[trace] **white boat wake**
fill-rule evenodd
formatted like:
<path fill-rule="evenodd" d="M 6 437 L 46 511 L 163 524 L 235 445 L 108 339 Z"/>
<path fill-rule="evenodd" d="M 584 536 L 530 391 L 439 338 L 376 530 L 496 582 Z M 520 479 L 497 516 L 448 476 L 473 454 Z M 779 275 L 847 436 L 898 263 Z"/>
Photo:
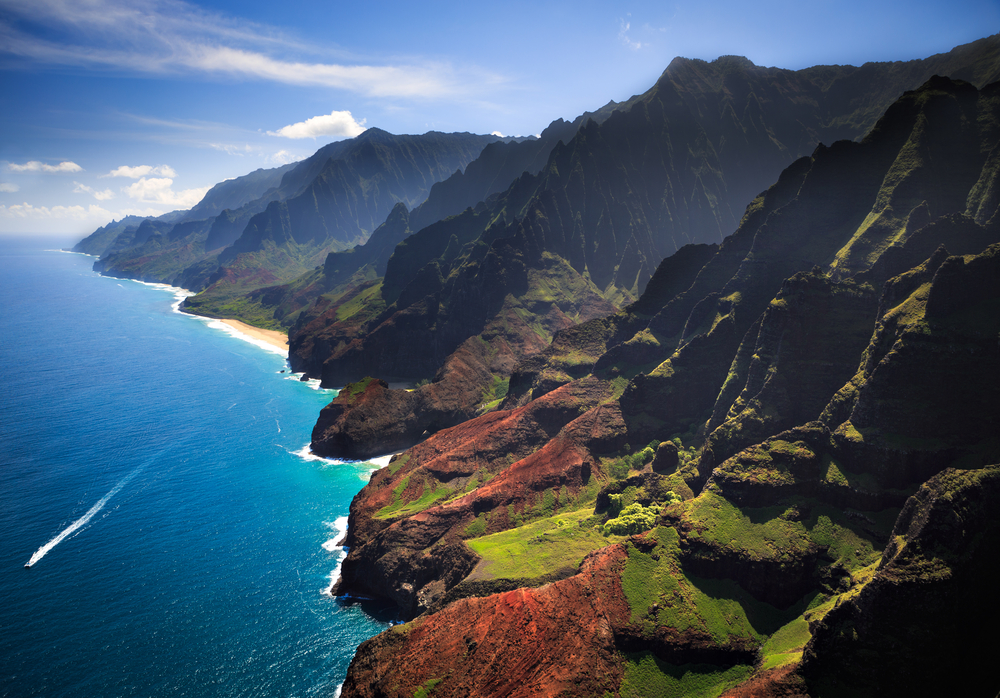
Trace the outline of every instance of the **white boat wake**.
<path fill-rule="evenodd" d="M 81 517 L 71 524 L 56 536 L 36 551 L 25 565 L 26 568 L 30 568 L 47 554 L 53 548 L 87 523 L 105 506 L 107 502 L 136 476 L 145 466 L 144 464 L 137 467 L 116 484 L 113 488 Z"/>

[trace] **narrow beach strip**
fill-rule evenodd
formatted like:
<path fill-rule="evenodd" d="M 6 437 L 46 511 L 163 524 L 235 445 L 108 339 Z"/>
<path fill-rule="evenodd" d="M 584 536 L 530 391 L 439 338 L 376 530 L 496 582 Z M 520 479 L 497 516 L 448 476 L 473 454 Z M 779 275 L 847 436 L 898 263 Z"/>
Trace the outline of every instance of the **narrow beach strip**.
<path fill-rule="evenodd" d="M 222 323 L 238 333 L 246 336 L 250 338 L 254 341 L 266 344 L 273 348 L 281 351 L 287 354 L 289 346 L 287 335 L 280 331 L 261 329 L 233 319 L 219 319 L 218 322 Z"/>

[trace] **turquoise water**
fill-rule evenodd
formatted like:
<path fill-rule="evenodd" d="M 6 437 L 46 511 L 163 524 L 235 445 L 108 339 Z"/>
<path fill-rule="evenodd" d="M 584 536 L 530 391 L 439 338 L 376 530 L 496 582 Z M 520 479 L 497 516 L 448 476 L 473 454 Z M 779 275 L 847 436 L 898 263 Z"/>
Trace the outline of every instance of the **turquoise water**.
<path fill-rule="evenodd" d="M 164 289 L 98 276 L 90 270 L 94 259 L 52 250 L 66 241 L 0 239 L 0 696 L 335 696 L 357 644 L 386 627 L 390 610 L 343 604 L 325 594 L 343 551 L 334 545 L 343 530 L 351 498 L 366 482 L 373 465 L 327 462 L 302 456 L 318 411 L 333 395 L 289 377 L 284 358 L 173 309 L 174 294 Z"/>

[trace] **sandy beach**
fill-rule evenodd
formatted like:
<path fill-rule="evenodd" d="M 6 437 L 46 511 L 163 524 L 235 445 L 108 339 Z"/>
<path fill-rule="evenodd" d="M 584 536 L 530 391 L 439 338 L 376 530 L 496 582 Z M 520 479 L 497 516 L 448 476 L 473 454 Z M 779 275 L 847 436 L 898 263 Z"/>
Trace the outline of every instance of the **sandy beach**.
<path fill-rule="evenodd" d="M 242 333 L 247 335 L 258 341 L 264 342 L 277 348 L 287 351 L 288 347 L 288 340 L 286 334 L 278 331 L 261 329 L 233 319 L 221 319 L 222 322 L 237 330 Z"/>

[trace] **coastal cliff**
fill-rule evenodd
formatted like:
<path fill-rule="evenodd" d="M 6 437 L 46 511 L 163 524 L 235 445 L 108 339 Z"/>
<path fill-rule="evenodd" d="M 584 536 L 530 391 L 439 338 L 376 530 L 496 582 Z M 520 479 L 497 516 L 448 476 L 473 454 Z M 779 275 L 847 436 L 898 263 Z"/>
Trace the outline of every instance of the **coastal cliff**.
<path fill-rule="evenodd" d="M 976 150 L 976 135 L 957 120 L 958 132 L 900 150 L 915 128 L 899 95 L 929 81 L 938 69 L 1000 79 L 990 41 L 923 61 L 853 67 L 829 66 L 793 71 L 761 67 L 732 55 L 710 62 L 676 58 L 650 90 L 616 107 L 604 121 L 586 121 L 571 139 L 555 146 L 538 174 L 522 174 L 505 189 L 451 217 L 411 231 L 385 261 L 384 273 L 368 264 L 354 279 L 336 282 L 311 306 L 303 308 L 289 329 L 292 366 L 334 388 L 370 377 L 431 383 L 417 389 L 422 399 L 392 391 L 385 398 L 403 403 L 393 411 L 415 414 L 410 446 L 426 432 L 452 426 L 496 405 L 498 387 L 509 405 L 595 371 L 617 370 L 628 379 L 639 367 L 649 378 L 632 385 L 638 401 L 658 400 L 666 408 L 679 402 L 651 396 L 663 389 L 662 377 L 653 370 L 718 312 L 729 317 L 702 341 L 696 352 L 718 351 L 720 364 L 683 387 L 674 379 L 671 389 L 698 403 L 699 418 L 717 396 L 701 386 L 718 384 L 739 342 L 787 277 L 818 265 L 846 279 L 865 269 L 913 210 L 912 229 L 922 220 L 965 211 L 965 197 L 978 179 L 984 155 Z M 912 199 L 909 161 L 925 146 L 955 164 L 955 178 L 946 186 L 924 188 L 927 207 Z M 640 302 L 661 263 L 685 250 L 660 276 L 653 294 Z M 770 220 L 767 244 L 753 239 L 771 211 L 780 205 L 784 211 Z M 329 432 L 315 447 L 335 457 Z M 349 259 L 338 256 L 338 279 L 344 279 Z M 841 233 L 863 229 L 852 244 Z M 653 299 L 675 295 L 669 309 Z M 947 115 L 927 112 L 931 124 Z M 901 188 L 891 183 L 896 176 L 908 179 Z M 672 422 L 666 433 L 687 430 Z"/>
<path fill-rule="evenodd" d="M 225 311 L 261 326 L 288 329 L 291 366 L 341 391 L 317 419 L 310 446 L 317 455 L 356 460 L 398 451 L 353 500 L 337 596 L 378 598 L 396 606 L 402 623 L 361 645 L 343 685 L 343 696 L 905 695 L 960 686 L 994 696 L 1000 689 L 989 664 L 993 615 L 987 589 L 997 567 L 1000 429 L 1000 37 L 989 38 L 921 61 L 787 71 L 728 55 L 712 62 L 676 58 L 649 91 L 521 140 L 450 133 L 398 138 L 380 131 L 327 147 L 279 176 L 266 172 L 217 193 L 211 219 L 183 214 L 111 224 L 90 238 L 103 270 L 206 289 L 190 306 L 207 314 Z M 399 163 L 438 163 L 405 183 L 386 174 Z"/>
<path fill-rule="evenodd" d="M 985 656 L 992 613 L 979 604 L 995 566 L 996 529 L 1000 366 L 1000 226 L 995 189 L 1000 117 L 1000 90 L 936 77 L 898 100 L 862 141 L 834 143 L 793 164 L 751 204 L 738 229 L 716 247 L 682 249 L 678 254 L 701 265 L 694 274 L 667 258 L 662 273 L 639 300 L 613 316 L 580 324 L 514 369 L 518 381 L 499 408 L 428 435 L 376 474 L 353 502 L 340 593 L 364 593 L 393 599 L 408 622 L 362 644 L 343 687 L 344 696 L 607 695 L 682 695 L 698 689 L 734 695 L 905 695 L 917 686 L 960 684 L 998 690 Z M 960 646 L 970 637 L 977 649 L 948 663 L 933 661 L 940 632 Z M 560 370 L 575 350 L 590 370 L 576 379 Z M 875 648 L 889 647 L 885 662 L 870 659 Z M 893 679 L 913 670 L 913 684 Z"/>

